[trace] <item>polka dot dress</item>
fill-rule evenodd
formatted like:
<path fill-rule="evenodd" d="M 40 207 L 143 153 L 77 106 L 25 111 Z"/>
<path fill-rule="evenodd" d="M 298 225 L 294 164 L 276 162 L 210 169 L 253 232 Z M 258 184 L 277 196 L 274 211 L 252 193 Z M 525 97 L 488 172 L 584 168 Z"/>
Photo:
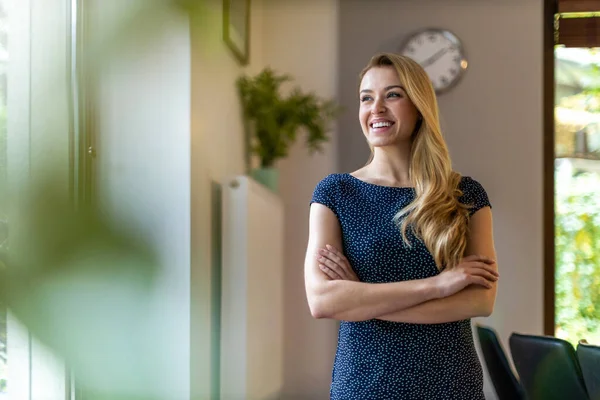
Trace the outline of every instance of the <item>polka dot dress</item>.
<path fill-rule="evenodd" d="M 439 324 L 408 324 L 373 319 L 368 321 L 354 322 L 342 321 L 339 328 L 338 345 L 333 368 L 330 398 L 336 400 L 369 399 L 385 400 L 390 399 L 484 399 L 482 370 L 473 341 L 470 320 Z M 311 201 L 325 205 L 337 215 L 342 229 L 343 250 L 362 282 L 383 283 L 427 278 L 438 274 L 433 257 L 421 242 L 408 232 L 411 248 L 404 244 L 400 231 L 393 222 L 394 215 L 414 198 L 414 188 L 381 186 L 365 182 L 348 174 L 332 174 L 323 179 L 316 187 Z M 471 214 L 483 207 L 490 205 L 486 192 L 478 182 L 468 177 L 463 177 L 460 185 L 463 195 L 460 201 L 471 206 Z"/>

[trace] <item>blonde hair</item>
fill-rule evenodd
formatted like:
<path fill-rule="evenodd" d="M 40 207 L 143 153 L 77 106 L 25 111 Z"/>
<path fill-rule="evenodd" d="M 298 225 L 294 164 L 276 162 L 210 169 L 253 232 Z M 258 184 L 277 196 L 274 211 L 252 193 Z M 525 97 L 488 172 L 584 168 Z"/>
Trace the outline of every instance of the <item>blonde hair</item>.
<path fill-rule="evenodd" d="M 417 125 L 412 139 L 410 167 L 410 178 L 416 193 L 414 200 L 395 215 L 394 222 L 400 227 L 404 242 L 410 246 L 406 233 L 409 226 L 417 238 L 421 239 L 434 258 L 439 269 L 452 268 L 459 264 L 465 253 L 468 228 L 468 207 L 460 203 L 458 199 L 462 194 L 459 187 L 462 176 L 453 171 L 448 149 L 442 134 L 440 127 L 436 95 L 428 75 L 418 63 L 407 57 L 390 53 L 381 53 L 374 56 L 360 74 L 360 82 L 368 70 L 375 67 L 391 67 L 395 69 L 408 96 L 418 111 L 422 119 Z M 373 159 L 373 147 L 368 163 Z"/>

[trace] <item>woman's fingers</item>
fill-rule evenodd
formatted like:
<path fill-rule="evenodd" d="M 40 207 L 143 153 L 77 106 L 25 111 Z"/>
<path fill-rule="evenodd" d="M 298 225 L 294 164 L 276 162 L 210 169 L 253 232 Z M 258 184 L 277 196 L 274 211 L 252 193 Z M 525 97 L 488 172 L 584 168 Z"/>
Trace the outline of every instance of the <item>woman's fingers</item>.
<path fill-rule="evenodd" d="M 331 255 L 323 255 L 318 258 L 319 263 L 336 272 L 340 277 L 340 279 L 349 279 L 345 266 L 338 263 L 338 261 L 330 259 Z"/>
<path fill-rule="evenodd" d="M 339 264 L 341 264 L 346 260 L 344 260 L 337 254 L 331 251 L 325 249 L 321 249 L 319 252 L 320 255 L 325 257 Z"/>
<path fill-rule="evenodd" d="M 341 280 L 343 279 L 336 271 L 321 263 L 319 263 L 319 267 L 330 279 L 337 280 Z"/>
<path fill-rule="evenodd" d="M 318 261 L 327 267 L 335 271 L 338 276 L 342 279 L 356 281 L 360 281 L 350 265 L 346 257 L 337 249 L 334 246 L 326 245 L 327 249 L 320 249 L 319 252 Z"/>
<path fill-rule="evenodd" d="M 467 273 L 473 276 L 478 276 L 482 277 L 491 282 L 495 282 L 499 279 L 498 278 L 495 274 L 493 274 L 486 270 L 481 268 L 471 268 L 467 270 Z"/>
<path fill-rule="evenodd" d="M 342 260 L 347 261 L 346 257 L 344 256 L 342 252 L 333 246 L 329 245 L 326 245 L 327 250 L 329 251 L 340 258 Z"/>
<path fill-rule="evenodd" d="M 488 288 L 492 288 L 492 283 L 488 280 L 480 276 L 471 276 L 471 283 L 474 284 Z"/>
<path fill-rule="evenodd" d="M 495 276 L 499 277 L 499 274 L 497 270 L 491 265 L 481 262 L 475 262 L 477 263 L 473 263 L 472 266 L 473 267 L 479 268 L 488 272 L 494 275 Z"/>
<path fill-rule="evenodd" d="M 348 262 L 347 258 L 343 255 L 343 253 L 338 250 L 334 247 L 330 245 L 326 245 L 326 249 L 321 249 L 321 254 L 325 255 L 329 258 L 340 264 L 344 263 L 348 263 Z"/>

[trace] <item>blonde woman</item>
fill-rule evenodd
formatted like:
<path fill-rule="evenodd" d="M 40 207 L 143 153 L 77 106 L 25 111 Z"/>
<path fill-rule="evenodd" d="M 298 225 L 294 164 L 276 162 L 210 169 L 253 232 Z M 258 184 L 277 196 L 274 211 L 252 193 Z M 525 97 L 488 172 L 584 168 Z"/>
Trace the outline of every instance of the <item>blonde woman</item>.
<path fill-rule="evenodd" d="M 314 318 L 329 318 L 341 321 L 330 393 L 330 399 L 484 399 L 482 369 L 473 343 L 470 318 L 491 315 L 494 306 L 498 276 L 493 239 L 491 206 L 485 191 L 479 183 L 452 170 L 450 157 L 440 129 L 436 96 L 426 72 L 413 59 L 386 53 L 374 56 L 360 75 L 359 100 L 359 120 L 371 151 L 371 157 L 366 166 L 350 174 L 332 174 L 323 179 L 315 188 L 310 209 L 310 229 L 305 268 L 305 280 L 308 303 Z"/>

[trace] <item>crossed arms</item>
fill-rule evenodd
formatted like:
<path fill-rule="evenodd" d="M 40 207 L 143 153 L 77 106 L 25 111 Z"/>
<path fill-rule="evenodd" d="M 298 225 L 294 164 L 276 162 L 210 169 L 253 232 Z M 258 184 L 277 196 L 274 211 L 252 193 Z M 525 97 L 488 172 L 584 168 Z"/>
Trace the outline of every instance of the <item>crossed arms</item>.
<path fill-rule="evenodd" d="M 378 319 L 399 322 L 426 324 L 443 323 L 490 315 L 494 306 L 498 278 L 492 229 L 492 216 L 490 207 L 483 207 L 471 217 L 465 257 L 457 267 L 430 278 L 409 281 L 375 284 L 360 282 L 342 253 L 341 230 L 338 219 L 332 211 L 324 205 L 313 203 L 310 210 L 309 237 L 305 261 L 305 283 L 308 305 L 314 318 L 328 318 L 349 321 L 359 321 Z"/>

